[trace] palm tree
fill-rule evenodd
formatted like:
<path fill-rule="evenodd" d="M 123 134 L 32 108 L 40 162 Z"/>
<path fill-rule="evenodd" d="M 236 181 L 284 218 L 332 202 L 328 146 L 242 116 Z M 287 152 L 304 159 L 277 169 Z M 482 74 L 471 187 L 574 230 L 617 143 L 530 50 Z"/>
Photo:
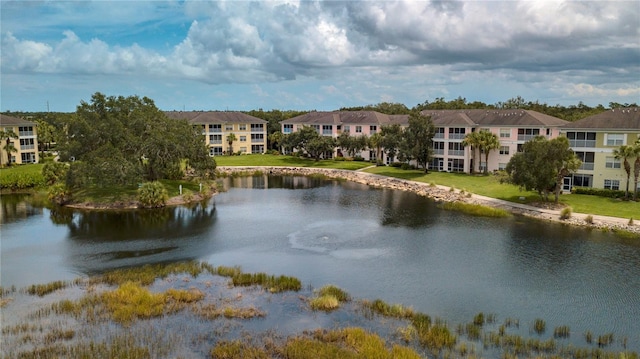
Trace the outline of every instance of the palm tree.
<path fill-rule="evenodd" d="M 229 145 L 228 150 L 229 155 L 233 155 L 233 142 L 237 140 L 237 139 L 234 133 L 229 133 L 231 134 L 227 135 L 226 140 L 228 144 Z"/>
<path fill-rule="evenodd" d="M 639 138 L 633 146 L 635 158 L 634 167 L 634 194 L 633 199 L 636 200 L 638 199 L 638 183 L 640 175 L 640 140 Z"/>
<path fill-rule="evenodd" d="M 481 141 L 481 137 L 480 132 L 473 132 L 466 134 L 462 142 L 462 146 L 471 146 L 472 165 L 470 168 L 470 173 L 474 173 L 475 169 L 476 159 L 476 149 L 480 149 Z"/>
<path fill-rule="evenodd" d="M 18 151 L 17 150 L 10 139 L 13 139 L 18 138 L 18 136 L 11 129 L 6 131 L 1 129 L 0 134 L 0 138 L 3 138 L 5 142 L 2 148 L 7 154 L 7 166 L 11 166 L 11 154 Z"/>
<path fill-rule="evenodd" d="M 381 151 L 382 147 L 383 137 L 380 133 L 373 133 L 369 138 L 369 144 L 370 148 L 374 148 L 376 151 L 376 161 L 377 165 L 381 165 L 382 164 Z"/>
<path fill-rule="evenodd" d="M 492 150 L 497 150 L 500 146 L 500 141 L 495 133 L 487 131 L 481 131 L 477 133 L 480 138 L 480 143 L 479 145 L 480 151 L 484 152 L 484 174 L 489 173 L 489 155 Z"/>
<path fill-rule="evenodd" d="M 625 199 L 628 199 L 629 195 L 629 186 L 631 171 L 631 166 L 628 159 L 635 156 L 634 146 L 623 145 L 613 151 L 614 157 L 617 159 L 623 159 L 623 163 L 627 176 L 626 186 Z"/>

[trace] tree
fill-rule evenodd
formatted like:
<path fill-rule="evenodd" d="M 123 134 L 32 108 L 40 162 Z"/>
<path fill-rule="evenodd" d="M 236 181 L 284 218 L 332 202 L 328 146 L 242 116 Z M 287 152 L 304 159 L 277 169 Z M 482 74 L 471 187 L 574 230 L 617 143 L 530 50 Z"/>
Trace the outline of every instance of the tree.
<path fill-rule="evenodd" d="M 318 137 L 311 139 L 306 145 L 305 151 L 313 158 L 318 161 L 323 154 L 328 152 L 332 152 L 335 146 L 335 142 L 332 137 L 324 136 L 318 136 Z"/>
<path fill-rule="evenodd" d="M 277 131 L 267 136 L 269 140 L 272 149 L 277 149 L 279 153 L 280 151 L 280 146 L 282 145 L 284 137 L 283 133 L 279 131 Z"/>
<path fill-rule="evenodd" d="M 234 133 L 231 133 L 226 136 L 226 140 L 229 146 L 228 147 L 228 153 L 229 155 L 233 155 L 233 141 L 234 143 L 237 139 L 237 138 Z"/>
<path fill-rule="evenodd" d="M 186 160 L 187 165 L 192 167 L 197 175 L 209 177 L 215 169 L 215 161 L 209 155 L 200 132 L 193 127 L 185 120 L 168 119 L 149 98 L 107 96 L 96 92 L 89 103 L 82 101 L 75 113 L 66 124 L 64 132 L 59 138 L 60 160 L 72 162 L 67 177 L 67 183 L 70 187 L 88 184 L 102 185 L 113 184 L 121 185 L 138 183 L 144 179 L 151 181 L 166 178 L 181 178 L 184 174 L 181 164 Z"/>
<path fill-rule="evenodd" d="M 376 163 L 379 165 L 383 164 L 382 163 L 382 146 L 383 138 L 381 134 L 379 133 L 375 133 L 370 136 L 368 140 L 369 146 L 369 148 L 375 149 L 376 157 Z"/>
<path fill-rule="evenodd" d="M 10 128 L 9 130 L 0 130 L 0 136 L 4 141 L 2 149 L 6 152 L 7 156 L 7 163 L 6 161 L 7 166 L 11 166 L 12 163 L 11 158 L 11 154 L 17 152 L 17 150 L 13 143 L 12 139 L 15 139 L 19 137 L 13 132 Z"/>
<path fill-rule="evenodd" d="M 635 143 L 633 147 L 634 151 L 635 158 L 634 165 L 634 194 L 633 199 L 636 200 L 638 199 L 638 183 L 640 175 L 640 137 Z"/>
<path fill-rule="evenodd" d="M 380 132 L 382 136 L 382 146 L 388 157 L 393 162 L 398 153 L 400 145 L 402 141 L 404 132 L 402 128 L 399 124 L 394 124 L 392 125 L 388 125 L 382 126 Z"/>
<path fill-rule="evenodd" d="M 321 137 L 316 129 L 312 127 L 308 126 L 303 126 L 303 128 L 297 131 L 292 133 L 285 136 L 285 147 L 286 147 L 292 150 L 297 150 L 303 153 L 311 154 L 308 146 L 311 141 L 320 137 Z"/>
<path fill-rule="evenodd" d="M 430 117 L 422 115 L 419 111 L 415 110 L 410 113 L 408 120 L 409 125 L 405 131 L 405 140 L 402 147 L 403 157 L 406 159 L 416 159 L 418 166 L 422 166 L 425 170 L 425 173 L 428 173 L 428 164 L 432 154 L 433 149 L 432 140 L 435 133 L 435 128 L 430 118 Z"/>
<path fill-rule="evenodd" d="M 626 188 L 625 195 L 625 199 L 629 199 L 629 185 L 631 173 L 631 166 L 628 159 L 634 157 L 635 153 L 634 146 L 623 145 L 613 151 L 614 157 L 617 159 L 622 159 L 624 168 L 627 175 Z"/>
<path fill-rule="evenodd" d="M 484 152 L 485 156 L 485 162 L 484 173 L 487 174 L 488 172 L 488 159 L 491 151 L 500 148 L 500 142 L 498 138 L 494 133 L 487 131 L 479 131 L 480 141 L 480 148 L 481 152 Z"/>
<path fill-rule="evenodd" d="M 507 165 L 506 170 L 509 176 L 509 181 L 527 190 L 535 190 L 546 201 L 548 201 L 548 196 L 550 192 L 555 192 L 555 202 L 559 202 L 559 196 L 562 186 L 563 178 L 576 171 L 580 167 L 581 162 L 570 148 L 568 139 L 564 136 L 549 140 L 542 136 L 536 136 L 535 138 L 527 142 L 523 146 L 523 152 L 516 153 L 511 159 Z"/>
<path fill-rule="evenodd" d="M 480 132 L 475 131 L 470 133 L 466 134 L 462 142 L 462 146 L 470 146 L 471 148 L 472 166 L 470 166 L 470 173 L 474 173 L 476 165 L 476 150 L 480 148 L 481 144 L 481 137 Z"/>
<path fill-rule="evenodd" d="M 35 121 L 37 125 L 37 133 L 38 145 L 43 155 L 45 151 L 50 149 L 51 143 L 55 141 L 55 134 L 56 128 L 44 120 L 39 119 Z"/>

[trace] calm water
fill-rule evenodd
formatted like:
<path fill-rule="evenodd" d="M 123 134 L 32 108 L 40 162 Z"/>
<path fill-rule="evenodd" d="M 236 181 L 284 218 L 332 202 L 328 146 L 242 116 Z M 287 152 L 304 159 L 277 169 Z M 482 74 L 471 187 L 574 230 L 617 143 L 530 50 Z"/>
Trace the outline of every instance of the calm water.
<path fill-rule="evenodd" d="M 591 330 L 595 336 L 610 332 L 628 337 L 629 349 L 640 350 L 640 242 L 618 238 L 610 234 L 535 221 L 523 218 L 487 219 L 439 210 L 433 202 L 407 192 L 367 188 L 359 184 L 293 177 L 248 177 L 227 181 L 228 191 L 217 196 L 208 203 L 159 211 L 97 212 L 52 211 L 28 206 L 16 196 L 2 196 L 1 259 L 0 281 L 4 287 L 15 285 L 19 287 L 97 273 L 113 268 L 151 263 L 195 259 L 207 261 L 215 265 L 241 265 L 245 271 L 292 275 L 315 287 L 330 283 L 340 286 L 357 298 L 380 298 L 388 302 L 403 303 L 433 316 L 445 318 L 453 324 L 470 321 L 477 312 L 494 313 L 500 322 L 508 317 L 517 318 L 525 328 L 536 318 L 546 319 L 548 331 L 559 325 L 569 325 L 579 345 L 583 331 Z"/>

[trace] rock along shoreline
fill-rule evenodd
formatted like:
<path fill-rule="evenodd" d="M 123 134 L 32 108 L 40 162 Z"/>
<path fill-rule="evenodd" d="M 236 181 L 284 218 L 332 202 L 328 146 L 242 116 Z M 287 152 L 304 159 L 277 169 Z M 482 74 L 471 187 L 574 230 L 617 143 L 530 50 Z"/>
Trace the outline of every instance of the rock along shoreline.
<path fill-rule="evenodd" d="M 640 235 L 640 223 L 630 225 L 628 218 L 623 218 L 577 213 L 572 213 L 569 219 L 561 219 L 561 211 L 512 202 L 474 194 L 449 187 L 390 177 L 359 171 L 305 167 L 240 166 L 234 167 L 218 167 L 217 172 L 223 176 L 236 175 L 250 175 L 256 173 L 272 175 L 286 175 L 303 176 L 322 175 L 331 179 L 345 180 L 362 184 L 373 187 L 410 191 L 424 197 L 430 198 L 438 202 L 461 202 L 503 209 L 515 214 L 548 221 L 604 230 L 622 230 Z M 592 224 L 585 221 L 588 216 L 592 217 Z"/>

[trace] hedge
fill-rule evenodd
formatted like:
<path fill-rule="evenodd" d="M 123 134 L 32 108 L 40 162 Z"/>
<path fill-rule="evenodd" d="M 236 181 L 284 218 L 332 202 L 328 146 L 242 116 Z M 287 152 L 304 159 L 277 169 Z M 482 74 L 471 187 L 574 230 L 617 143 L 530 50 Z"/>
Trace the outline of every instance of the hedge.
<path fill-rule="evenodd" d="M 22 190 L 26 189 L 33 188 L 45 185 L 44 178 L 41 173 L 18 173 L 10 171 L 2 170 L 0 173 L 0 189 L 5 190 L 5 189 L 14 190 Z"/>
<path fill-rule="evenodd" d="M 625 191 L 619 190 L 602 189 L 587 187 L 578 187 L 574 186 L 572 189 L 572 193 L 577 194 L 593 195 L 596 196 L 612 198 L 623 198 L 625 195 Z"/>

